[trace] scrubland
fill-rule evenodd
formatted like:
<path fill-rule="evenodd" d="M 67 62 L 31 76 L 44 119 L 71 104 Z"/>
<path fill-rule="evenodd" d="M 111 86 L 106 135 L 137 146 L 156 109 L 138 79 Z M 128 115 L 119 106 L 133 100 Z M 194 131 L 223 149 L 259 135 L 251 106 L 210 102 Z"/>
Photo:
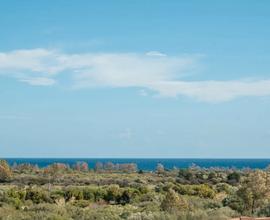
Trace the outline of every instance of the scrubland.
<path fill-rule="evenodd" d="M 96 164 L 95 169 L 89 169 L 86 163 L 80 162 L 71 167 L 65 164 L 55 163 L 43 169 L 30 164 L 8 165 L 3 159 L 0 163 L 0 219 L 11 219 L 64 220 L 74 219 L 83 220 L 160 220 L 181 220 L 228 219 L 242 215 L 255 216 L 270 216 L 270 170 L 232 169 L 212 168 L 206 169 L 194 166 L 184 169 L 175 168 L 167 171 L 162 164 L 158 164 L 154 172 L 138 170 L 136 164 Z"/>

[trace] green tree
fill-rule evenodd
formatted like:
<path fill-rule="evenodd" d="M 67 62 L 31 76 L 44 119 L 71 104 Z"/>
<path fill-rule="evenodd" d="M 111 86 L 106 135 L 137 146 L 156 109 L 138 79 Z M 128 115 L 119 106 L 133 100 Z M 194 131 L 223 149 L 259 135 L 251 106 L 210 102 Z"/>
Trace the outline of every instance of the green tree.
<path fill-rule="evenodd" d="M 257 170 L 248 174 L 248 176 L 242 187 L 238 190 L 237 194 L 244 202 L 246 210 L 247 210 L 251 211 L 252 215 L 254 213 L 256 208 L 261 207 L 265 201 L 268 197 L 269 193 L 269 188 L 267 184 L 267 173 L 261 170 Z"/>

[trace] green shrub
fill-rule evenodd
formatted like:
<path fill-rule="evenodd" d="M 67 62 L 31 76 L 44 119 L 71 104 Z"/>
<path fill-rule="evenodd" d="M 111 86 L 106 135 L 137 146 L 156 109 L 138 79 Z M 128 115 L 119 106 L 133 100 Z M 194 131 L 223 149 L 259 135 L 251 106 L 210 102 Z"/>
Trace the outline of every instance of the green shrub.
<path fill-rule="evenodd" d="M 20 209 L 22 207 L 23 203 L 19 198 L 8 198 L 6 201 L 8 204 L 16 208 L 16 209 Z"/>
<path fill-rule="evenodd" d="M 82 200 L 84 196 L 83 193 L 83 189 L 78 187 L 71 187 L 67 188 L 65 192 L 65 196 L 66 200 L 70 200 L 71 198 L 75 198 L 77 200 Z"/>
<path fill-rule="evenodd" d="M 173 188 L 175 190 L 179 193 L 183 195 L 189 195 L 198 196 L 202 198 L 214 198 L 215 194 L 216 194 L 214 190 L 209 186 L 205 184 L 200 184 L 202 185 L 178 185 Z"/>
<path fill-rule="evenodd" d="M 26 194 L 26 190 L 21 189 L 23 190 L 21 190 L 17 188 L 12 188 L 7 191 L 7 196 L 11 198 L 15 198 L 21 200 L 25 200 Z"/>
<path fill-rule="evenodd" d="M 50 197 L 48 193 L 48 192 L 45 191 L 40 189 L 30 188 L 26 190 L 26 193 L 25 200 L 31 200 L 33 203 L 38 204 L 44 202 L 48 203 L 52 203 L 53 201 Z"/>
<path fill-rule="evenodd" d="M 106 195 L 104 199 L 109 202 L 114 202 L 118 201 L 119 197 L 120 197 L 121 193 L 119 185 L 111 185 L 107 188 L 107 192 Z"/>
<path fill-rule="evenodd" d="M 77 207 L 84 208 L 85 208 L 89 206 L 90 205 L 89 201 L 85 200 L 77 200 L 73 202 L 75 203 L 71 204 Z"/>
<path fill-rule="evenodd" d="M 85 187 L 83 190 L 83 196 L 84 200 L 95 201 L 95 192 L 99 189 L 90 187 Z"/>

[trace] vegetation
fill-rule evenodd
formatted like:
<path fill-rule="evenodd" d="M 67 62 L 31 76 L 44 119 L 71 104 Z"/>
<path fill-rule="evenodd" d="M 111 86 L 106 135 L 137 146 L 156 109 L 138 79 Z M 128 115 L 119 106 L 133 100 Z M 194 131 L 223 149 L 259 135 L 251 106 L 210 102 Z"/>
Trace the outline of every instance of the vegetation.
<path fill-rule="evenodd" d="M 260 170 L 253 170 L 221 169 L 217 168 L 205 169 L 194 166 L 186 169 L 177 169 L 167 170 L 162 164 L 158 164 L 155 172 L 138 171 L 136 164 L 129 164 L 97 163 L 94 169 L 89 169 L 88 164 L 84 162 L 77 162 L 74 166 L 58 163 L 42 168 L 29 164 L 14 164 L 11 168 L 6 161 L 0 160 L 0 219 L 34 219 L 67 220 L 71 219 L 86 220 L 98 219 L 119 220 L 125 219 L 130 220 L 183 220 L 228 219 L 242 215 L 255 216 L 270 216 L 270 169 Z"/>

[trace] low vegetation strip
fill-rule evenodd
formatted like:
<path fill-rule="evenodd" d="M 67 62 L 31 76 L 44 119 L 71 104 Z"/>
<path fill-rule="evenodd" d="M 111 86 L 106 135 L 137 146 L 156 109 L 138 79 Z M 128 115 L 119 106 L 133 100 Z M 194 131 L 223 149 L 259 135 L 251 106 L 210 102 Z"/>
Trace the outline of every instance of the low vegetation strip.
<path fill-rule="evenodd" d="M 80 220 L 92 220 L 97 219 L 114 220 L 218 220 L 239 219 L 243 220 L 256 219 L 269 219 L 270 213 L 270 169 L 259 170 L 243 169 L 200 168 L 194 165 L 185 169 L 176 168 L 168 170 L 161 164 L 157 165 L 155 172 L 149 172 L 138 170 L 136 164 L 129 164 L 97 163 L 94 169 L 89 169 L 86 162 L 78 162 L 72 166 L 59 163 L 52 164 L 47 167 L 43 168 L 30 164 L 8 164 L 5 160 L 0 160 L 0 219 L 22 219 L 26 220 L 30 219 L 67 220 L 73 219 Z M 253 218 L 240 216 L 252 216 Z"/>
<path fill-rule="evenodd" d="M 270 220 L 270 216 L 269 218 L 267 217 L 258 218 L 254 217 L 241 217 L 239 218 L 233 218 L 230 220 Z"/>

